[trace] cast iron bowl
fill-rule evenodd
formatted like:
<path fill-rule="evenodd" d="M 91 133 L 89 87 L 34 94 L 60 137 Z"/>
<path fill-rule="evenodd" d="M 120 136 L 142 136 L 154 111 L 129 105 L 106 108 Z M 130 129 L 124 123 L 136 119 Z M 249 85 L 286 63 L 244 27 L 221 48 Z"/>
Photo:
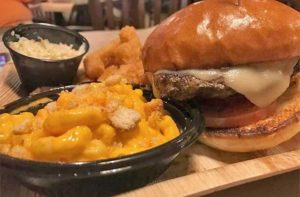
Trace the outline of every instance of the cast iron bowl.
<path fill-rule="evenodd" d="M 68 85 L 72 84 L 77 72 L 78 67 L 84 55 L 89 49 L 89 44 L 87 40 L 82 36 L 76 32 L 70 30 L 65 28 L 54 25 L 48 24 L 26 24 L 17 26 L 5 32 L 2 39 L 5 45 L 8 49 L 10 53 L 14 63 L 20 79 L 25 88 L 29 91 L 41 86 L 55 86 Z M 9 42 L 14 42 L 18 41 L 17 35 L 36 40 L 40 37 L 44 39 L 48 39 L 52 43 L 61 43 L 69 45 L 73 45 L 73 48 L 77 50 L 83 43 L 85 46 L 85 52 L 78 56 L 72 58 L 60 60 L 48 60 L 35 58 L 26 56 L 14 50 L 9 46 Z"/>
<path fill-rule="evenodd" d="M 198 110 L 192 108 L 187 104 L 164 98 L 164 109 L 172 116 L 180 130 L 181 134 L 176 138 L 162 145 L 146 151 L 126 156 L 105 160 L 101 160 L 89 162 L 65 163 L 53 163 L 23 160 L 0 154 L 0 165 L 4 170 L 17 178 L 28 187 L 34 190 L 48 195 L 67 196 L 106 196 L 122 192 L 148 184 L 164 172 L 181 151 L 196 141 L 204 126 L 202 116 Z M 58 93 L 63 90 L 71 90 L 75 86 L 66 86 L 43 93 L 21 99 L 7 105 L 0 113 L 9 113 L 20 107 L 42 98 L 49 98 L 55 101 L 58 97 Z M 34 113 L 39 109 L 45 106 L 46 102 L 32 107 L 26 110 Z M 151 91 L 142 88 L 144 93 L 144 97 L 149 100 L 153 97 Z"/>

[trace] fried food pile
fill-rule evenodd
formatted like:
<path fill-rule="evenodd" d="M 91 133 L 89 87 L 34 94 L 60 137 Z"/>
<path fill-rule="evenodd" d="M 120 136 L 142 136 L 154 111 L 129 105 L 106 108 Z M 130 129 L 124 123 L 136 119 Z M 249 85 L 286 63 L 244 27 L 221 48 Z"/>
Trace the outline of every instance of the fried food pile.
<path fill-rule="evenodd" d="M 119 38 L 118 38 L 102 48 L 88 54 L 84 60 L 84 66 L 87 77 L 93 80 L 103 81 L 111 77 L 120 77 L 124 79 L 129 83 L 143 83 L 144 79 L 144 71 L 142 62 L 141 57 L 141 53 L 142 45 L 136 33 L 135 28 L 127 26 L 122 28 L 119 34 Z"/>

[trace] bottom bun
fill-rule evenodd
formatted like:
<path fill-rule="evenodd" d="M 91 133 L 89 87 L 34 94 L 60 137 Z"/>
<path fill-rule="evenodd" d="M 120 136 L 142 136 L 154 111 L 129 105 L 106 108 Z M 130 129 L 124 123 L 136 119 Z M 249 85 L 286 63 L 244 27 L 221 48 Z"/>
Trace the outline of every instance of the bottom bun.
<path fill-rule="evenodd" d="M 253 123 L 249 125 L 235 128 L 217 129 L 206 129 L 201 135 L 199 139 L 202 142 L 207 145 L 221 150 L 233 152 L 247 152 L 268 149 L 288 140 L 299 133 L 300 129 L 300 74 L 295 74 L 292 78 L 290 86 L 286 92 L 277 100 L 277 107 L 274 114 L 266 119 Z"/>

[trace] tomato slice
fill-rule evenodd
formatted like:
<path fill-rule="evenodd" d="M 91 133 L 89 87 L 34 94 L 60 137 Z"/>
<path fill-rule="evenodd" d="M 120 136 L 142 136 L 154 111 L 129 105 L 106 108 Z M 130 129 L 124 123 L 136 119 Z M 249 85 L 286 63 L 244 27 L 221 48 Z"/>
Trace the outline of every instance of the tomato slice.
<path fill-rule="evenodd" d="M 231 128 L 243 126 L 253 123 L 266 118 L 273 114 L 276 109 L 276 104 L 275 102 L 265 107 L 261 108 L 256 106 L 249 101 L 241 95 L 236 95 L 230 97 L 226 99 L 215 99 L 199 100 L 200 106 L 203 112 L 205 119 L 206 127 L 215 128 Z"/>

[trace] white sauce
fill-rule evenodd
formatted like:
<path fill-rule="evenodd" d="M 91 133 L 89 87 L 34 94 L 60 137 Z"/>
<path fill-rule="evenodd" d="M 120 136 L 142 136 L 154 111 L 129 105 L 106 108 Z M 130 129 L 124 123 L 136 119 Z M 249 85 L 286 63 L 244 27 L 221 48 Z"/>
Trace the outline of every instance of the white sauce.
<path fill-rule="evenodd" d="M 239 93 L 242 94 L 254 104 L 260 107 L 266 106 L 270 104 L 274 101 L 289 87 L 290 81 L 290 77 L 293 72 L 293 68 L 298 62 L 299 58 L 298 58 L 287 59 L 289 60 L 278 61 L 263 63 L 248 65 L 243 65 L 229 68 L 225 70 L 217 69 L 213 69 L 203 70 L 191 69 L 178 71 L 160 70 L 155 73 L 172 73 L 176 72 L 185 75 L 192 75 L 200 79 L 206 81 L 210 81 L 222 77 L 226 85 L 234 90 Z"/>

